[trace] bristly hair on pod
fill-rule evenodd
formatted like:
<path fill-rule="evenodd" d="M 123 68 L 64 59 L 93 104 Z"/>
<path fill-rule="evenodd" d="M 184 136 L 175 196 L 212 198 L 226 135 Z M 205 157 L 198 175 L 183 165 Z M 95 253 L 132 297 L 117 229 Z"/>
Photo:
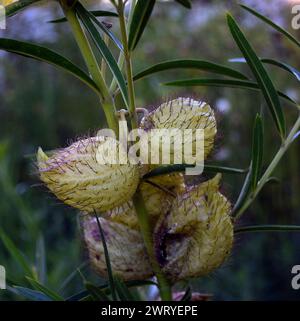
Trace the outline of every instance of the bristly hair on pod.
<path fill-rule="evenodd" d="M 193 151 L 195 151 L 196 145 L 196 138 L 195 136 L 196 130 L 203 130 L 204 137 L 204 159 L 208 156 L 212 149 L 214 144 L 214 140 L 217 133 L 217 125 L 213 109 L 208 104 L 203 101 L 195 100 L 191 98 L 185 98 L 181 97 L 162 104 L 156 109 L 143 118 L 140 125 L 144 130 L 159 129 L 177 129 L 182 131 L 190 129 L 193 134 L 192 140 L 190 143 Z M 172 146 L 175 148 L 171 151 L 171 155 L 174 155 L 176 151 L 176 146 Z M 175 136 L 173 140 L 182 139 L 182 137 Z M 182 147 L 177 151 L 183 151 Z M 162 149 L 161 144 L 158 148 Z"/>
<path fill-rule="evenodd" d="M 53 193 L 61 200 L 67 204 L 86 212 L 101 211 L 106 211 L 118 206 L 131 199 L 137 188 L 139 181 L 139 169 L 137 165 L 130 164 L 129 159 L 127 164 L 112 164 L 99 161 L 101 159 L 109 156 L 113 148 L 117 147 L 117 155 L 121 148 L 123 148 L 119 142 L 110 137 L 103 137 L 97 136 L 77 141 L 68 147 L 54 152 L 51 156 L 47 156 L 40 147 L 37 154 L 37 160 L 40 178 Z"/>
<path fill-rule="evenodd" d="M 106 243 L 109 253 L 111 266 L 114 273 L 125 281 L 136 280 L 144 280 L 152 276 L 153 272 L 151 266 L 144 243 L 142 236 L 139 231 L 132 229 L 125 225 L 109 221 L 103 218 L 99 218 L 105 237 Z M 104 252 L 104 248 L 101 240 L 96 218 L 85 214 L 82 218 L 81 226 L 83 230 L 84 238 L 92 266 L 97 273 L 103 277 L 107 277 L 107 269 Z"/>
<path fill-rule="evenodd" d="M 158 221 L 155 231 L 155 249 L 157 258 L 164 272 L 172 282 L 194 277 L 198 277 L 210 273 L 222 264 L 229 254 L 231 250 L 233 241 L 233 227 L 230 215 L 231 210 L 231 206 L 228 200 L 219 191 L 219 187 L 221 176 L 219 173 L 214 178 L 199 185 L 190 188 L 188 192 L 178 196 L 167 214 Z"/>

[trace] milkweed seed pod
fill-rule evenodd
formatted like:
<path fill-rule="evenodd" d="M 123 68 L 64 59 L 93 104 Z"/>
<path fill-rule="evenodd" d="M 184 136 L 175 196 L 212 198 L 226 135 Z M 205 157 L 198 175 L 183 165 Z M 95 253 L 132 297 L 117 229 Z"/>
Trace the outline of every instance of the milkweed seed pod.
<path fill-rule="evenodd" d="M 126 281 L 135 280 L 142 280 L 151 277 L 153 274 L 143 240 L 140 232 L 129 228 L 124 225 L 109 221 L 103 218 L 99 218 L 104 233 L 107 246 L 110 257 L 110 261 L 113 272 L 124 280 Z M 85 216 L 82 222 L 83 232 L 85 241 L 88 251 L 91 264 L 97 273 L 103 277 L 107 277 L 107 270 L 103 245 L 101 241 L 100 234 L 96 219 L 91 216 Z"/>
<path fill-rule="evenodd" d="M 3 5 L 5 7 L 16 2 L 18 2 L 18 0 L 1 0 L 0 3 L 0 5 Z"/>
<path fill-rule="evenodd" d="M 61 200 L 67 204 L 86 212 L 92 212 L 97 211 L 101 212 L 110 210 L 122 204 L 131 199 L 137 188 L 139 181 L 139 171 L 137 166 L 129 163 L 119 164 L 115 158 L 115 156 L 126 152 L 122 150 L 123 146 L 114 139 L 110 137 L 98 136 L 78 141 L 68 147 L 54 152 L 52 156 L 49 157 L 39 148 L 37 155 L 39 173 L 41 179 L 54 194 Z"/>
<path fill-rule="evenodd" d="M 153 226 L 154 226 L 159 217 L 167 212 L 177 194 L 182 193 L 185 189 L 184 179 L 182 174 L 178 173 L 172 173 L 174 174 L 160 176 L 149 179 L 149 182 L 142 182 L 139 187 L 144 200 L 148 215 Z M 111 221 L 123 224 L 133 229 L 139 229 L 139 225 L 137 215 L 132 201 L 129 201 L 109 211 L 103 212 L 103 217 Z"/>
<path fill-rule="evenodd" d="M 230 204 L 226 198 L 218 191 L 221 175 L 216 175 L 215 178 L 195 187 L 188 192 L 176 198 L 169 212 L 158 222 L 155 233 L 155 247 L 157 258 L 160 263 L 163 270 L 170 280 L 175 281 L 193 277 L 198 277 L 209 273 L 221 265 L 228 255 L 231 249 L 233 240 L 233 227 L 230 215 Z"/>
<path fill-rule="evenodd" d="M 183 143 L 187 145 L 188 142 L 191 146 L 191 151 L 195 154 L 196 144 L 196 129 L 203 130 L 204 147 L 203 156 L 205 159 L 213 148 L 215 136 L 217 132 L 216 120 L 212 109 L 207 103 L 189 98 L 177 98 L 161 105 L 155 110 L 144 117 L 141 122 L 141 128 L 146 130 L 155 129 L 165 129 L 169 130 L 173 129 L 180 130 L 179 132 L 173 132 L 174 136 L 172 136 L 172 132 L 168 132 L 171 137 L 171 162 L 176 156 L 184 151 Z M 169 137 L 162 132 L 162 135 L 160 143 L 151 141 L 151 144 L 159 144 L 160 152 L 161 153 L 164 146 L 169 144 Z M 185 135 L 183 131 L 188 129 L 192 130 L 192 136 L 190 140 L 183 135 Z M 157 135 L 156 132 L 150 135 Z"/>

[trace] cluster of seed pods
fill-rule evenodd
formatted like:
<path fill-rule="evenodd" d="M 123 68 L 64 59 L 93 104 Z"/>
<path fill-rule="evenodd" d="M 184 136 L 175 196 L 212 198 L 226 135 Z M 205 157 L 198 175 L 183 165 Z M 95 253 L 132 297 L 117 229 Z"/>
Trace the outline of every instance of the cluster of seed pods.
<path fill-rule="evenodd" d="M 54 152 L 48 157 L 40 148 L 37 155 L 40 178 L 61 201 L 81 211 L 83 233 L 92 265 L 100 275 L 107 276 L 104 251 L 94 213 L 98 213 L 105 236 L 113 272 L 125 280 L 141 280 L 151 277 L 153 273 L 140 230 L 136 212 L 132 199 L 137 190 L 142 195 L 150 220 L 156 258 L 167 278 L 172 282 L 208 274 L 222 264 L 230 252 L 233 240 L 233 228 L 230 215 L 231 207 L 225 196 L 220 193 L 221 174 L 217 174 L 214 178 L 192 186 L 186 184 L 184 175 L 180 173 L 167 174 L 143 180 L 142 174 L 160 165 L 150 165 L 132 164 L 129 159 L 127 164 L 100 164 L 97 155 L 103 144 L 116 146 L 119 152 L 123 147 L 121 143 L 109 137 L 96 136 L 86 139 L 80 140 L 68 147 Z M 208 156 L 213 147 L 217 128 L 213 109 L 206 103 L 187 98 L 177 98 L 160 106 L 141 120 L 140 127 L 149 133 L 153 129 L 202 129 L 204 133 L 204 157 Z M 170 152 L 175 154 L 176 150 Z"/>

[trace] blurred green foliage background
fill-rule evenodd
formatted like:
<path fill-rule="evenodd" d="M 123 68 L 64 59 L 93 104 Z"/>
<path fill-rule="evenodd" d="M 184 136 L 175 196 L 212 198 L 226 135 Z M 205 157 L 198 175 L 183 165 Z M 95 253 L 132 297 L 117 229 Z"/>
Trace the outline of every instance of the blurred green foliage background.
<path fill-rule="evenodd" d="M 61 204 L 39 183 L 35 167 L 35 153 L 40 145 L 46 150 L 67 146 L 68 142 L 85 135 L 91 135 L 98 129 L 106 125 L 95 94 L 72 77 L 43 63 L 1 52 L 0 53 L 0 226 L 15 243 L 39 274 L 41 280 L 51 288 L 58 290 L 66 297 L 82 289 L 82 277 L 92 280 L 98 279 L 85 263 L 87 259 L 82 243 L 75 210 Z M 228 59 L 241 56 L 226 26 L 225 10 L 232 12 L 241 24 L 248 38 L 260 56 L 274 58 L 287 62 L 296 68 L 300 68 L 300 61 L 295 47 L 265 25 L 241 10 L 234 1 L 206 1 L 195 0 L 190 11 L 173 2 L 161 2 L 156 6 L 154 14 L 134 56 L 134 68 L 136 72 L 161 61 L 179 58 L 193 58 L 228 64 Z M 300 299 L 300 292 L 291 288 L 291 267 L 300 263 L 300 233 L 255 233 L 236 236 L 233 253 L 225 265 L 210 276 L 193 282 L 193 289 L 213 294 L 215 299 L 230 300 L 261 300 Z M 157 74 L 136 83 L 137 105 L 151 109 L 168 99 L 183 95 L 207 101 L 215 108 L 218 119 L 218 136 L 215 149 L 210 159 L 221 164 L 244 168 L 248 165 L 251 149 L 251 132 L 255 115 L 264 103 L 258 93 L 232 89 L 198 87 L 182 89 L 160 86 L 163 81 L 188 78 L 205 74 L 198 71 L 177 71 Z M 295 143 L 284 158 L 274 174 L 280 179 L 280 183 L 271 183 L 266 186 L 257 200 L 241 220 L 239 224 L 300 224 L 300 154 L 299 143 Z M 1 36 L 37 42 L 64 54 L 83 67 L 82 61 L 67 24 L 50 24 L 46 22 L 62 14 L 57 5 L 53 4 L 30 10 L 10 19 L 6 30 L 1 32 Z M 292 17 L 290 1 L 266 1 L 244 1 L 289 29 Z M 6 267 L 9 283 L 28 286 L 23 271 L 0 243 L 0 264 Z M 296 99 L 300 99 L 299 83 L 284 71 L 268 67 L 276 86 Z M 265 163 L 270 161 L 280 142 L 267 112 Z M 234 204 L 240 190 L 243 176 L 224 175 L 223 191 Z M 290 104 L 283 103 L 289 124 L 295 119 L 296 113 Z M 0 290 L 0 299 L 21 299 Z M 103 20 L 113 23 L 113 31 L 118 31 L 117 21 L 112 18 Z M 235 65 L 246 73 L 250 74 L 246 66 Z M 99 2 L 94 8 L 104 8 L 107 4 Z M 296 37 L 300 35 L 300 31 L 290 30 Z M 74 277 L 68 283 L 68 276 L 74 272 Z M 80 266 L 81 274 L 75 271 Z"/>

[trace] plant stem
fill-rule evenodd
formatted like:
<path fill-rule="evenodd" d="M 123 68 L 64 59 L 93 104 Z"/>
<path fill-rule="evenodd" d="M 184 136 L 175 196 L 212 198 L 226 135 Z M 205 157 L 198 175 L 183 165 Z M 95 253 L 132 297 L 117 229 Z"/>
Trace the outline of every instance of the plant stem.
<path fill-rule="evenodd" d="M 159 264 L 156 258 L 152 236 L 152 232 L 148 214 L 144 203 L 142 195 L 137 191 L 133 199 L 134 204 L 137 214 L 141 231 L 150 261 L 152 267 L 156 277 L 158 281 L 161 299 L 164 301 L 168 301 L 172 300 L 172 296 L 171 287 L 169 283 L 161 269 Z"/>
<path fill-rule="evenodd" d="M 94 54 L 82 27 L 73 8 L 67 8 L 63 7 L 67 19 L 70 25 L 75 38 L 90 74 L 93 79 L 97 85 L 99 89 L 100 98 L 106 118 L 109 127 L 118 133 L 118 122 L 117 122 L 115 106 L 112 98 L 110 94 Z"/>
<path fill-rule="evenodd" d="M 138 121 L 137 114 L 135 108 L 135 94 L 134 89 L 133 76 L 131 58 L 131 54 L 128 47 L 128 39 L 124 13 L 124 5 L 122 0 L 119 0 L 118 10 L 120 26 L 122 42 L 124 51 L 124 57 L 125 61 L 127 78 L 127 82 L 129 97 L 129 110 L 131 121 L 132 130 L 138 127 Z"/>
<path fill-rule="evenodd" d="M 130 26 L 132 19 L 135 6 L 136 2 L 136 0 L 132 0 L 130 4 L 130 9 L 128 18 L 127 29 L 127 34 L 128 32 L 128 26 Z M 122 51 L 121 51 L 119 55 L 118 61 L 118 65 L 120 70 L 123 70 L 124 60 L 124 55 Z M 112 94 L 115 90 L 117 86 L 117 82 L 115 78 L 113 78 L 109 89 Z M 116 8 L 117 10 L 117 5 Z"/>
<path fill-rule="evenodd" d="M 249 198 L 236 214 L 235 219 L 236 220 L 240 217 L 251 204 L 253 201 L 257 196 L 272 174 L 274 170 L 285 153 L 290 146 L 293 141 L 293 139 L 300 127 L 300 114 L 299 114 L 297 119 L 290 132 L 286 139 L 283 142 L 280 148 L 270 164 L 258 183 L 258 184 L 255 190 L 250 196 Z"/>

